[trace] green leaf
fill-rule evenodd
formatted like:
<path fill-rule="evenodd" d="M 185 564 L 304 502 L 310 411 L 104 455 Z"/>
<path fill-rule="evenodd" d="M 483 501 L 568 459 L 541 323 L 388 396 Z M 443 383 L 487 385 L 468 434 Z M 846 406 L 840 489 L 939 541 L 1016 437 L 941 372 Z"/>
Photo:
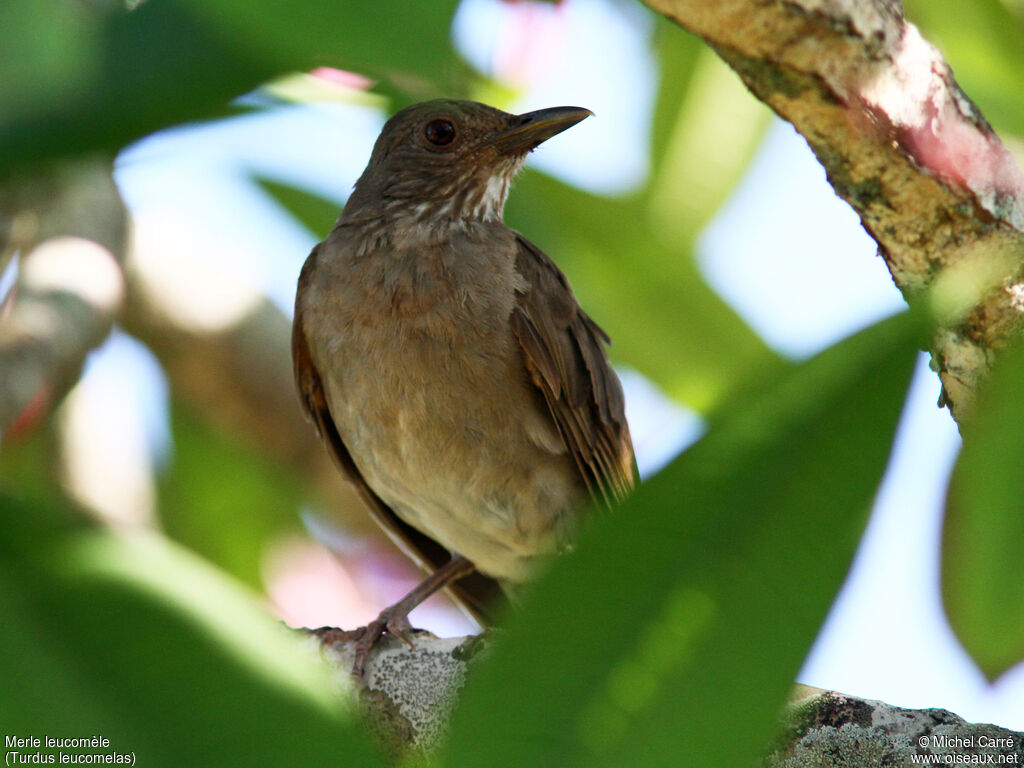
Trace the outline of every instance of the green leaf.
<path fill-rule="evenodd" d="M 1024 471 L 1024 409 L 1024 348 L 1018 346 L 1004 353 L 988 382 L 979 393 L 968 422 L 962 426 L 963 448 L 956 463 L 947 496 L 943 536 L 942 586 L 946 613 L 959 640 L 991 681 L 1024 659 Z"/>
<path fill-rule="evenodd" d="M 653 14 L 655 25 L 652 37 L 652 46 L 657 57 L 658 71 L 658 89 L 652 121 L 650 165 L 656 174 L 660 168 L 693 80 L 702 51 L 706 51 L 706 46 L 700 38 L 684 30 L 677 24 L 658 14 Z"/>
<path fill-rule="evenodd" d="M 0 173 L 49 158 L 99 149 L 111 151 L 160 128 L 221 113 L 225 103 L 283 72 L 320 66 L 341 67 L 383 79 L 387 93 L 419 97 L 464 89 L 465 69 L 450 47 L 449 31 L 455 0 L 395 5 L 331 0 L 148 0 L 129 13 L 69 0 L 7 0 L 0 5 L 0 78 L 6 85 L 0 93 Z"/>
<path fill-rule="evenodd" d="M 332 674 L 309 645 L 304 645 L 263 611 L 255 598 L 185 551 L 153 533 L 120 533 L 71 525 L 67 511 L 33 507 L 6 496 L 0 498 L 0 605 L 5 627 L 0 636 L 0 711 L 6 733 L 21 736 L 87 737 L 96 734 L 109 740 L 109 747 L 66 752 L 135 754 L 138 765 L 176 767 L 186 765 L 246 766 L 259 765 L 382 765 L 361 727 L 331 686 Z"/>
<path fill-rule="evenodd" d="M 112 151 L 129 141 L 164 126 L 201 117 L 248 90 L 274 71 L 272 67 L 240 58 L 231 51 L 227 41 L 216 37 L 179 2 L 172 0 L 152 0 L 130 13 L 103 10 L 68 0 L 14 0 L 4 4 L 0 21 L 0 44 L 5 50 L 3 74 L 17 86 L 0 94 L 0 140 L 7 149 L 0 160 L 0 170 L 9 170 L 12 166 L 97 149 Z M 27 42 L 15 43 L 35 28 L 41 32 Z"/>
<path fill-rule="evenodd" d="M 210 426 L 201 416 L 178 403 L 172 405 L 171 426 L 175 449 L 172 461 L 159 480 L 159 501 L 162 525 L 167 534 L 256 588 L 263 588 L 262 567 L 267 543 L 285 534 L 299 531 L 299 511 L 305 497 L 298 479 L 238 436 L 226 434 Z"/>
<path fill-rule="evenodd" d="M 954 70 L 958 83 L 997 129 L 1024 136 L 1024 103 L 1021 99 L 1021 73 L 1024 69 L 1024 16 L 1019 7 L 1014 12 L 1008 4 L 999 0 L 975 0 L 965 3 L 954 0 L 908 0 L 905 4 L 908 18 L 921 29 L 926 38 L 939 47 Z"/>
<path fill-rule="evenodd" d="M 61 466 L 55 420 L 50 414 L 31 427 L 26 434 L 13 436 L 5 435 L 0 445 L 0 494 L 14 492 L 38 502 L 53 502 L 64 497 L 60 489 Z"/>
<path fill-rule="evenodd" d="M 872 327 L 803 364 L 746 406 L 737 406 L 699 443 L 640 489 L 620 510 L 596 520 L 582 535 L 575 553 L 554 563 L 494 649 L 494 655 L 474 671 L 454 718 L 445 766 L 623 766 L 642 758 L 644 765 L 690 765 L 705 767 L 751 765 L 772 737 L 778 711 L 848 569 L 886 463 L 914 362 L 915 327 L 905 315 Z"/>
<path fill-rule="evenodd" d="M 662 150 L 653 160 L 654 175 L 643 195 L 645 199 L 645 215 L 641 222 L 654 230 L 659 239 L 671 245 L 680 242 L 691 244 L 726 200 L 745 171 L 770 122 L 771 112 L 750 94 L 737 75 L 710 50 L 703 47 L 693 61 L 691 70 L 687 72 L 687 88 L 667 136 L 653 136 L 652 146 Z M 663 69 L 671 63 L 662 55 L 662 90 L 671 87 L 665 80 L 678 76 Z M 665 132 L 665 117 L 655 121 L 655 127 Z M 659 99 L 659 110 L 668 109 Z"/>

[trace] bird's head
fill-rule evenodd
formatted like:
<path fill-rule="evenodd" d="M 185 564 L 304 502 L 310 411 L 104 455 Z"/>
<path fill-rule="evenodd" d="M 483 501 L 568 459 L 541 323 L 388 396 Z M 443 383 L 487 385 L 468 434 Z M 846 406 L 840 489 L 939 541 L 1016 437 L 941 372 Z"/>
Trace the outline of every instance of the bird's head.
<path fill-rule="evenodd" d="M 413 105 L 398 112 L 386 123 L 374 147 L 368 166 L 357 182 L 345 210 L 345 218 L 372 216 L 410 216 L 424 222 L 472 220 L 500 222 L 509 184 L 529 152 L 545 140 L 569 128 L 592 114 L 589 110 L 577 107 L 558 107 L 514 115 L 477 102 L 457 100 L 437 100 Z"/>

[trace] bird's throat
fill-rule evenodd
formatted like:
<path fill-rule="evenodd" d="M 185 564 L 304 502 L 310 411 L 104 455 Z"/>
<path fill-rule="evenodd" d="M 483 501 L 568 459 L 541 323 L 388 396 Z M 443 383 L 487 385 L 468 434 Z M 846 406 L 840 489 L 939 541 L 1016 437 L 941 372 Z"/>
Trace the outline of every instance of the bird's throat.
<path fill-rule="evenodd" d="M 456 224 L 460 222 L 502 222 L 503 211 L 512 180 L 522 163 L 519 159 L 480 170 L 471 176 L 455 179 L 444 185 L 439 184 L 432 194 L 414 204 L 413 210 L 417 222 L 430 225 Z"/>

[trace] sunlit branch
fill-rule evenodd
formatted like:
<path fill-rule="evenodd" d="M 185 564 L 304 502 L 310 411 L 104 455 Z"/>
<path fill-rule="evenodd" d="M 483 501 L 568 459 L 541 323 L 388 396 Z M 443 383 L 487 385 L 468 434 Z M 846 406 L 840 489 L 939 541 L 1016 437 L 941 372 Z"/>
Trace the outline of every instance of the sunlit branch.
<path fill-rule="evenodd" d="M 939 323 L 932 346 L 933 365 L 942 379 L 944 398 L 959 421 L 964 416 L 999 347 L 1018 334 L 1022 324 L 1024 267 L 1024 178 L 1013 159 L 975 105 L 962 93 L 941 54 L 903 17 L 900 5 L 889 0 L 798 0 L 770 3 L 747 0 L 647 0 L 649 5 L 705 39 L 739 75 L 754 94 L 797 128 L 824 166 L 834 190 L 856 210 L 907 301 L 914 304 L 932 290 Z"/>

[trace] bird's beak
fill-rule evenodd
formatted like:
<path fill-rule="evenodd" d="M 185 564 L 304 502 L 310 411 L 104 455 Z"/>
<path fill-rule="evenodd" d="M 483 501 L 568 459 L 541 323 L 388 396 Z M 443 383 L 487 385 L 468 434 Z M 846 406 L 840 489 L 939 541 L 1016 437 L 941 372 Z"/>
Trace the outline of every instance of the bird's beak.
<path fill-rule="evenodd" d="M 590 110 L 579 107 L 567 106 L 543 109 L 516 116 L 512 119 L 508 128 L 498 133 L 492 143 L 500 153 L 511 155 L 531 150 L 543 142 L 594 114 Z"/>

